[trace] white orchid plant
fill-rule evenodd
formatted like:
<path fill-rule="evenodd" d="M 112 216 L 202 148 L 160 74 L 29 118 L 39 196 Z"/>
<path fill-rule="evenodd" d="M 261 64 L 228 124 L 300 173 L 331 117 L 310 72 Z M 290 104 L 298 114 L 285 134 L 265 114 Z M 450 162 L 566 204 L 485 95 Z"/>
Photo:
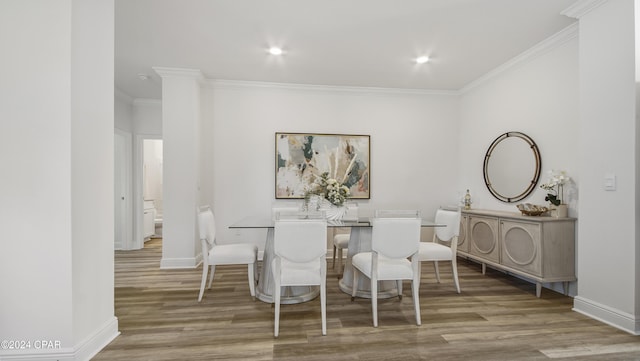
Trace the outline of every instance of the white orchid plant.
<path fill-rule="evenodd" d="M 570 181 L 570 177 L 566 175 L 565 171 L 550 170 L 550 178 L 548 182 L 540 185 L 540 187 L 548 192 L 545 198 L 545 200 L 556 206 L 557 206 L 563 203 L 564 195 L 564 185 Z"/>

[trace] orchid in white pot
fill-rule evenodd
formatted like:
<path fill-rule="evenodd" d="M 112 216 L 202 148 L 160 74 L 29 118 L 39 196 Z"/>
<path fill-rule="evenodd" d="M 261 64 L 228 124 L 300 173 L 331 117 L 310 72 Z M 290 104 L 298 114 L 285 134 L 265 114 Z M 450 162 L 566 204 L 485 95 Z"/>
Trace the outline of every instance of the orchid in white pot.
<path fill-rule="evenodd" d="M 540 187 L 548 192 L 545 198 L 545 200 L 556 206 L 564 203 L 564 185 L 568 183 L 571 179 L 564 171 L 550 170 L 550 177 L 548 182 L 540 185 Z"/>

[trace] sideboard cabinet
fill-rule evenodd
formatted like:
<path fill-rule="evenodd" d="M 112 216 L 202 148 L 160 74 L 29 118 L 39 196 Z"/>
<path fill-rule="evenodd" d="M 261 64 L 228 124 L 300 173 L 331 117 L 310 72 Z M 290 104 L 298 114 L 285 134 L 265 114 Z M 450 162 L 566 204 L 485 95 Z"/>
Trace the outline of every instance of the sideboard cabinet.
<path fill-rule="evenodd" d="M 545 216 L 525 216 L 517 213 L 483 210 L 463 210 L 458 245 L 458 255 L 481 263 L 483 275 L 486 271 L 486 266 L 534 280 L 536 284 L 536 296 L 540 297 L 542 283 L 563 282 L 565 295 L 568 289 L 568 282 L 575 281 L 575 218 L 557 218 Z"/>

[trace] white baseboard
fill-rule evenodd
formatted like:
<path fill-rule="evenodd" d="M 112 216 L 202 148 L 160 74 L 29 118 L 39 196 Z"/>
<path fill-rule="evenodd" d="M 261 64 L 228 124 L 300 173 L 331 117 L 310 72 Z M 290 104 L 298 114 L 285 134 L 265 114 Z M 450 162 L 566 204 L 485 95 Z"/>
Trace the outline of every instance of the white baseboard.
<path fill-rule="evenodd" d="M 118 319 L 114 316 L 113 318 L 104 324 L 102 328 L 97 330 L 94 334 L 88 337 L 77 345 L 75 346 L 76 352 L 76 360 L 89 360 L 105 347 L 117 337 L 120 333 L 118 330 Z"/>
<path fill-rule="evenodd" d="M 160 269 L 192 269 L 197 267 L 198 263 L 195 257 L 190 258 L 161 258 Z"/>
<path fill-rule="evenodd" d="M 91 335 L 72 348 L 46 349 L 37 349 L 23 350 L 28 352 L 0 353 L 0 360 L 19 360 L 23 361 L 27 360 L 40 361 L 88 361 L 119 335 L 117 318 L 113 317 L 100 328 Z"/>
<path fill-rule="evenodd" d="M 574 299 L 574 305 L 573 310 L 584 315 L 634 335 L 640 335 L 640 321 L 632 315 L 577 295 Z"/>

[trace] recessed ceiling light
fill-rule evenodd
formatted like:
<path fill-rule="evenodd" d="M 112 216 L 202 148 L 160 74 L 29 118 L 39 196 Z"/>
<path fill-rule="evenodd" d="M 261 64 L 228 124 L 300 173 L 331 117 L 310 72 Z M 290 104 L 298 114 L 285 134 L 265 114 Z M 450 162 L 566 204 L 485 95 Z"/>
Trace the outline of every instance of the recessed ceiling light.
<path fill-rule="evenodd" d="M 283 52 L 281 48 L 276 47 L 272 47 L 268 50 L 270 54 L 275 55 L 281 55 Z"/>
<path fill-rule="evenodd" d="M 149 79 L 149 75 L 148 75 L 144 73 L 141 73 L 137 74 L 137 75 L 139 79 L 145 81 Z"/>
<path fill-rule="evenodd" d="M 429 61 L 429 57 L 427 56 L 421 56 L 417 58 L 416 57 L 415 62 L 418 64 L 423 64 L 428 62 Z"/>

